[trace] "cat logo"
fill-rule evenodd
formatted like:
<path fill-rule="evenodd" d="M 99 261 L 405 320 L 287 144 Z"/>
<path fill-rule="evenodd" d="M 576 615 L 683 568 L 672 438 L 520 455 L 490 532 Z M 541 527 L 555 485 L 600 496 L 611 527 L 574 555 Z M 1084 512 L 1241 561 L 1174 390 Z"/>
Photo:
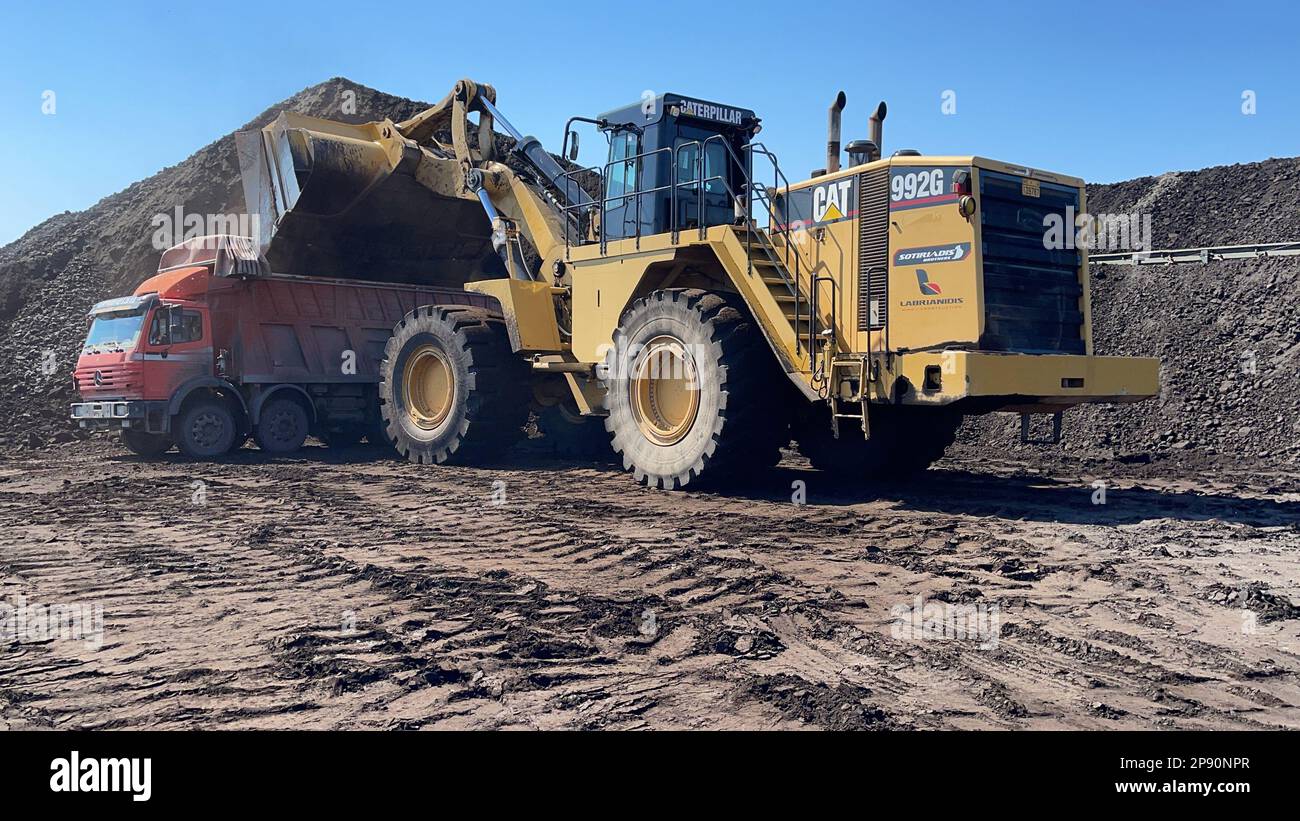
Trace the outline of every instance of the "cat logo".
<path fill-rule="evenodd" d="M 857 199 L 856 190 L 857 176 L 852 176 L 815 186 L 813 190 L 812 217 L 815 224 L 825 224 L 857 216 Z"/>

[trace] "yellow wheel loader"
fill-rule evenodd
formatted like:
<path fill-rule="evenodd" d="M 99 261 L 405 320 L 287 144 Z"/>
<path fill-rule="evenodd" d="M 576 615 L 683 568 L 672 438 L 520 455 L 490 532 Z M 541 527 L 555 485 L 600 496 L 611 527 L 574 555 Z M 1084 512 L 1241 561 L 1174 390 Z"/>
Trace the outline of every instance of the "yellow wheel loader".
<path fill-rule="evenodd" d="M 926 468 L 951 443 L 963 415 L 1006 411 L 1022 413 L 1022 436 L 1028 437 L 1030 413 L 1052 417 L 1052 441 L 1059 440 L 1061 412 L 1080 403 L 1139 401 L 1158 392 L 1158 360 L 1093 355 L 1086 252 L 1049 229 L 1087 209 L 1082 180 L 974 156 L 881 155 L 884 103 L 869 118 L 869 137 L 840 148 L 842 92 L 830 107 L 827 167 L 791 184 L 757 136 L 761 122 L 753 111 L 669 93 L 596 117 L 570 118 L 560 159 L 511 126 L 497 108 L 493 87 L 464 79 L 442 102 L 407 121 L 350 125 L 286 113 L 261 131 L 237 135 L 246 197 L 269 268 L 283 275 L 328 276 L 457 286 L 489 298 L 487 307 L 428 305 L 409 312 L 386 342 L 380 394 L 387 435 L 414 462 L 470 461 L 499 456 L 516 437 L 529 407 L 588 443 L 602 431 L 638 481 L 667 489 L 749 473 L 775 463 L 792 438 L 816 467 L 850 477 L 886 479 Z M 608 160 L 599 168 L 576 168 L 579 122 L 608 139 Z"/>

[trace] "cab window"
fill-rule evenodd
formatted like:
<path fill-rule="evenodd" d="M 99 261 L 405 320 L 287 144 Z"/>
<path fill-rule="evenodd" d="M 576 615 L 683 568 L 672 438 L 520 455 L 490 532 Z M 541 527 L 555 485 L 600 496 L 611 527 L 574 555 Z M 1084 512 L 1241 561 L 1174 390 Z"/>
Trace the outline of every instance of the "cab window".
<path fill-rule="evenodd" d="M 637 135 L 632 131 L 614 134 L 611 139 L 608 175 L 606 187 L 606 208 L 615 208 L 626 204 L 625 197 L 636 192 L 639 166 Z"/>
<path fill-rule="evenodd" d="M 200 341 L 203 337 L 202 316 L 198 311 L 171 309 L 173 310 L 160 309 L 155 311 L 151 321 L 148 340 L 151 345 L 179 344 Z M 164 327 L 164 323 L 169 323 L 169 329 Z"/>

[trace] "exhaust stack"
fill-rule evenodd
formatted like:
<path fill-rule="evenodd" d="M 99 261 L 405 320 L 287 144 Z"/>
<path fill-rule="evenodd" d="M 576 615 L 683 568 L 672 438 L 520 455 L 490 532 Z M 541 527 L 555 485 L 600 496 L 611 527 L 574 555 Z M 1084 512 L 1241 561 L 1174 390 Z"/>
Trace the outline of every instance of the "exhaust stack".
<path fill-rule="evenodd" d="M 887 113 L 887 107 L 885 102 L 881 101 L 869 118 L 869 140 L 874 144 L 875 150 L 872 160 L 878 159 L 882 156 L 883 148 L 883 122 Z"/>
<path fill-rule="evenodd" d="M 828 135 L 826 173 L 833 173 L 840 170 L 841 128 L 841 115 L 847 101 L 845 93 L 840 91 L 828 111 Z"/>

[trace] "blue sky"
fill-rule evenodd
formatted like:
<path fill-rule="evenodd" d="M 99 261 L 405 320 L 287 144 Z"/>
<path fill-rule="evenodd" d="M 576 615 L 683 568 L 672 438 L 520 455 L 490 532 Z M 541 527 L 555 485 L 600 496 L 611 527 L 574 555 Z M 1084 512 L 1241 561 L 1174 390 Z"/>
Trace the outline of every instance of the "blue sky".
<path fill-rule="evenodd" d="M 1005 2 L 654 2 L 469 3 L 440 21 L 430 4 L 315 3 L 9 3 L 0 32 L 0 151 L 8 178 L 0 194 L 0 244 L 54 214 L 82 208 L 184 157 L 304 87 L 338 75 L 395 94 L 436 101 L 463 75 L 496 85 L 500 108 L 519 127 L 557 151 L 564 120 L 572 114 L 593 114 L 639 100 L 644 90 L 676 92 L 755 109 L 764 120 L 763 142 L 777 152 L 792 181 L 823 164 L 825 109 L 838 89 L 848 92 L 844 141 L 865 135 L 867 116 L 878 99 L 889 101 L 885 151 L 909 146 L 930 153 L 974 153 L 1102 181 L 1300 154 L 1300 10 L 1289 2 Z M 1242 93 L 1255 93 L 1256 114 L 1242 114 Z M 42 114 L 42 94 L 55 91 L 55 114 Z M 955 92 L 956 114 L 941 111 L 944 91 Z M 586 140 L 583 159 L 596 160 L 594 140 Z M 471 15 L 491 9 L 478 27 Z"/>

